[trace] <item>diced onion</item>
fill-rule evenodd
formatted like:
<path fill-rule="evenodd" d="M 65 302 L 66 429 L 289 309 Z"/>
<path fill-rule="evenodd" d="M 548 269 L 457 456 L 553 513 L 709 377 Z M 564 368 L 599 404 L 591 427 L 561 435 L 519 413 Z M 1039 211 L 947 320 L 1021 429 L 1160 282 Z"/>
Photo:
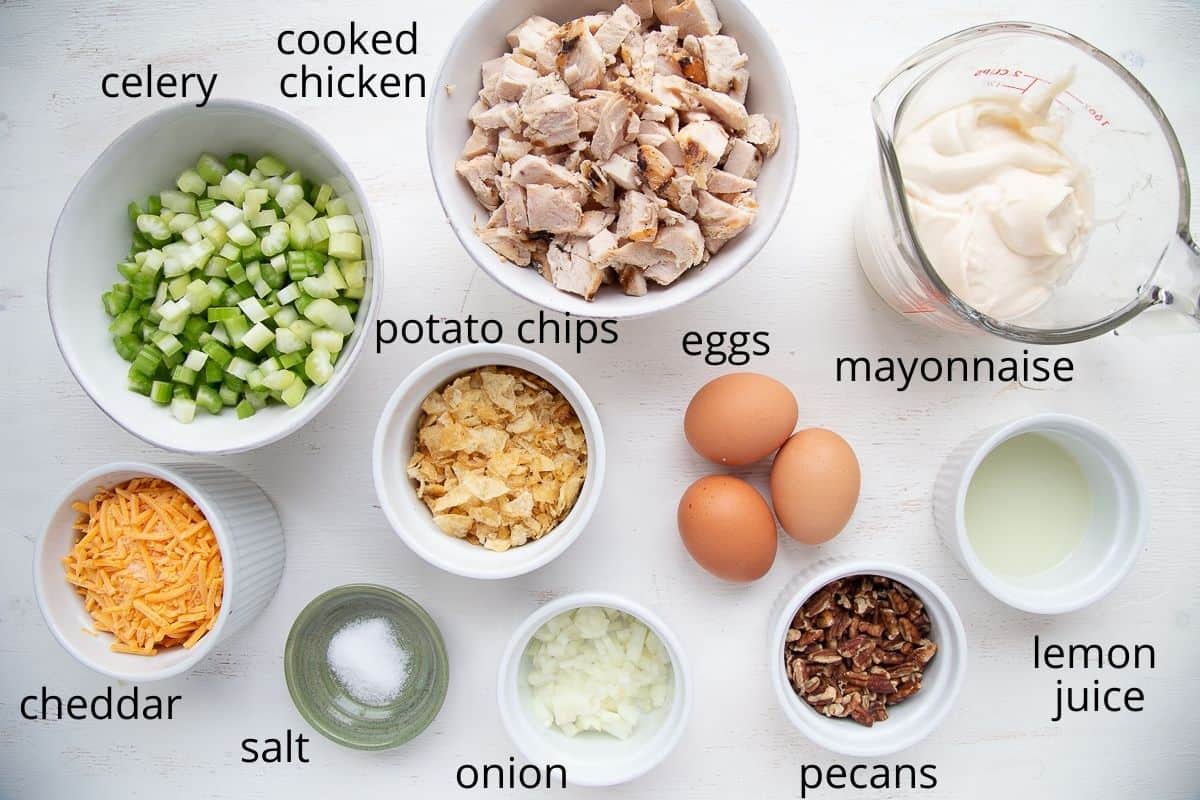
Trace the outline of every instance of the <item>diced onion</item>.
<path fill-rule="evenodd" d="M 570 737 L 586 731 L 601 731 L 623 740 L 632 735 L 643 715 L 665 706 L 670 696 L 673 678 L 670 657 L 659 638 L 636 618 L 619 610 L 597 607 L 584 607 L 558 615 L 535 632 L 526 652 L 531 665 L 526 679 L 532 691 L 532 709 L 535 717 L 546 727 L 554 727 Z"/>

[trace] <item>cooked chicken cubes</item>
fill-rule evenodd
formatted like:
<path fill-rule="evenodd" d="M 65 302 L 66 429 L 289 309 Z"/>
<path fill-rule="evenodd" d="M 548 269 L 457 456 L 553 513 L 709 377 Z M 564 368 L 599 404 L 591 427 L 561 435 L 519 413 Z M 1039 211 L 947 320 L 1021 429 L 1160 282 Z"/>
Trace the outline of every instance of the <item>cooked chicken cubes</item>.
<path fill-rule="evenodd" d="M 763 161 L 779 148 L 779 124 L 744 107 L 749 84 L 748 59 L 734 38 L 721 33 L 722 24 L 712 0 L 632 0 L 611 12 L 585 16 L 562 25 L 540 16 L 531 17 L 506 35 L 511 51 L 482 65 L 482 90 L 468 116 L 473 128 L 455 168 L 490 215 L 478 234 L 499 256 L 519 266 L 532 266 L 559 289 L 591 300 L 604 287 L 642 297 L 654 286 L 669 286 L 689 270 L 699 267 L 752 223 L 758 211 L 754 195 Z"/>

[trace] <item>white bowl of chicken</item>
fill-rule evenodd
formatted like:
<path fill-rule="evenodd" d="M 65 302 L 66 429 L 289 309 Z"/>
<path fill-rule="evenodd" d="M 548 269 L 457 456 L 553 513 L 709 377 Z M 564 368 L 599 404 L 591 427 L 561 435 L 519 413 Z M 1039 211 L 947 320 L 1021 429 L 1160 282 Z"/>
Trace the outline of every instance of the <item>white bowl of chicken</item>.
<path fill-rule="evenodd" d="M 462 28 L 443 63 L 428 111 L 427 146 L 435 186 L 453 230 L 477 264 L 502 285 L 544 308 L 593 317 L 624 318 L 656 313 L 701 295 L 733 276 L 762 249 L 780 220 L 794 183 L 798 148 L 795 102 L 785 67 L 766 30 L 739 0 L 558 0 L 487 0 Z"/>

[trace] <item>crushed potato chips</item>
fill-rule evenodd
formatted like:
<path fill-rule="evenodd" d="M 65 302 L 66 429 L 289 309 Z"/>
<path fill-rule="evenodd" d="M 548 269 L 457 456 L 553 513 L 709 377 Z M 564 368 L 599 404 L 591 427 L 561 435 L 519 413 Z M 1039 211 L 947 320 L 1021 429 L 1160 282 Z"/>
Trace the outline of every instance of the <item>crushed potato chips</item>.
<path fill-rule="evenodd" d="M 587 441 L 576 412 L 560 392 L 543 379 L 519 368 L 483 367 L 457 377 L 425 398 L 413 453 L 406 472 L 417 485 L 417 494 L 432 512 L 434 521 L 443 532 L 499 552 L 539 539 L 555 528 L 569 514 L 581 491 L 587 471 Z"/>

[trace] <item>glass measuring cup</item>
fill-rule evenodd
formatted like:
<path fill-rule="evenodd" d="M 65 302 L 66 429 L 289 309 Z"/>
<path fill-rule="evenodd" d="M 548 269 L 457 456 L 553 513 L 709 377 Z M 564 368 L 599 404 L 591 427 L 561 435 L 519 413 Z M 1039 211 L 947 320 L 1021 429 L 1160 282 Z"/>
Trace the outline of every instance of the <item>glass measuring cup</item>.
<path fill-rule="evenodd" d="M 1160 107 L 1139 81 L 1108 55 L 1064 31 L 1031 23 L 1001 22 L 966 29 L 933 43 L 899 66 L 872 101 L 872 110 L 878 139 L 880 176 L 871 182 L 856 215 L 855 234 L 860 262 L 872 286 L 895 311 L 949 330 L 983 330 L 1009 339 L 1036 344 L 1058 344 L 1083 340 L 1114 330 L 1150 308 L 1172 309 L 1184 315 L 1161 315 L 1158 320 L 1189 321 L 1181 327 L 1200 332 L 1200 254 L 1189 230 L 1190 190 L 1184 158 L 1173 130 Z M 1094 224 L 1079 263 L 1043 306 L 1015 320 L 995 320 L 956 296 L 934 269 L 919 242 L 907 204 L 895 143 L 909 130 L 941 112 L 982 96 L 1044 88 L 1074 70 L 1074 78 L 1053 103 L 1050 116 L 1064 118 L 1063 150 L 1088 172 Z"/>

